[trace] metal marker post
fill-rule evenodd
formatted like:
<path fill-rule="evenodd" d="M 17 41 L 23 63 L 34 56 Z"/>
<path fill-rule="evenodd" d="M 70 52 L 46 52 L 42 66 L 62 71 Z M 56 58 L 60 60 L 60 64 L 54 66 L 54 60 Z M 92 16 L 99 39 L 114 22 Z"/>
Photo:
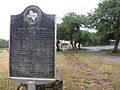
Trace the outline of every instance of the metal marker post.
<path fill-rule="evenodd" d="M 28 90 L 36 90 L 36 87 L 35 82 L 28 82 Z"/>

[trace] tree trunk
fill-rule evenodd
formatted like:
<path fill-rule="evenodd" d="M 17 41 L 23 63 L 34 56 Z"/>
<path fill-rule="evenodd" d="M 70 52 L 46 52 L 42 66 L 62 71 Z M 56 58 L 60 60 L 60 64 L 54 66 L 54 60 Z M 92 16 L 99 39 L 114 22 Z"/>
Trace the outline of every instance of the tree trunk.
<path fill-rule="evenodd" d="M 73 49 L 74 49 L 73 41 L 70 41 L 71 44 Z"/>
<path fill-rule="evenodd" d="M 119 40 L 118 38 L 115 42 L 114 49 L 113 48 L 113 53 L 119 52 L 118 51 Z"/>
<path fill-rule="evenodd" d="M 79 42 L 78 48 L 80 51 L 81 47 L 80 45 L 82 44 Z"/>
<path fill-rule="evenodd" d="M 76 44 L 78 43 L 74 42 L 74 49 L 77 50 Z"/>
<path fill-rule="evenodd" d="M 57 51 L 60 51 L 59 43 L 61 42 L 57 41 Z"/>

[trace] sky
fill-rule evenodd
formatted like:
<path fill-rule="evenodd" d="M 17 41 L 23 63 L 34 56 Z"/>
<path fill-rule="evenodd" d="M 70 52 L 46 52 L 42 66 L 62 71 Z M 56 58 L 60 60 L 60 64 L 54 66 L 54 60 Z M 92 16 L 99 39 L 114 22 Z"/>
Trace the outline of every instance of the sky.
<path fill-rule="evenodd" d="M 11 15 L 17 15 L 23 12 L 26 7 L 31 5 L 35 5 L 39 7 L 40 9 L 41 7 L 41 10 L 47 14 L 56 14 L 57 16 L 57 22 L 59 22 L 64 15 L 69 12 L 74 12 L 79 15 L 82 14 L 88 15 L 86 14 L 91 11 L 93 11 L 96 7 L 97 9 L 97 6 L 100 1 L 101 0 L 1 0 L 0 5 L 0 38 L 8 40 L 10 35 L 9 36 L 10 28 L 10 23 Z"/>

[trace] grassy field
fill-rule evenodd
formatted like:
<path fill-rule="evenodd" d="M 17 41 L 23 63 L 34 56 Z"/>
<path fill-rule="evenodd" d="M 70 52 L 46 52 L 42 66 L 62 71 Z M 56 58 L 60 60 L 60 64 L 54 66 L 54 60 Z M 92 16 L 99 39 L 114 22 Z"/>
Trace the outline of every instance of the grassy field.
<path fill-rule="evenodd" d="M 96 56 L 89 53 L 87 53 L 83 51 L 67 51 L 65 52 L 57 52 L 57 67 L 61 69 L 63 74 L 64 88 L 64 90 L 120 90 L 120 64 L 114 63 L 104 59 L 105 58 L 100 58 Z M 8 52 L 5 50 L 2 51 L 0 51 L 0 90 L 14 90 L 16 90 L 12 88 L 18 87 L 17 86 L 18 84 L 12 81 L 9 81 L 8 78 Z M 3 88 L 4 86 L 4 89 Z M 6 89 L 5 88 L 6 86 Z"/>
<path fill-rule="evenodd" d="M 0 90 L 16 90 L 19 85 L 19 84 L 13 81 L 8 79 L 8 51 L 4 49 L 2 50 L 0 50 Z"/>
<path fill-rule="evenodd" d="M 8 52 L 4 49 L 5 50 L 0 50 L 0 80 L 3 79 L 7 79 L 8 77 Z"/>
<path fill-rule="evenodd" d="M 64 90 L 120 90 L 120 64 L 115 63 L 111 62 L 108 61 L 102 58 L 97 58 L 99 57 L 90 54 L 83 51 L 77 51 L 79 52 L 72 51 L 68 51 L 70 52 L 58 52 L 57 55 L 57 60 L 59 64 L 59 67 L 62 68 L 63 72 L 64 88 Z"/>

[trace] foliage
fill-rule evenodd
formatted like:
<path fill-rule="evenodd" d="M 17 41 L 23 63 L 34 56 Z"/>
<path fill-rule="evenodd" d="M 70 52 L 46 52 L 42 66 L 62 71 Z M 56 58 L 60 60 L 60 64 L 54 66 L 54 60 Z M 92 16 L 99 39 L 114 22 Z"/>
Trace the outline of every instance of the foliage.
<path fill-rule="evenodd" d="M 58 29 L 57 34 L 57 38 L 58 42 L 60 40 L 67 40 L 71 41 L 71 46 L 72 44 L 73 49 L 81 49 L 80 45 L 81 47 L 81 45 L 86 46 L 98 45 L 102 45 L 109 44 L 109 39 L 110 39 L 108 34 L 104 32 L 92 33 L 89 32 L 85 30 L 81 30 L 81 26 L 83 28 L 90 28 L 92 27 L 93 17 L 92 19 L 90 18 L 94 15 L 89 14 L 89 16 L 81 15 L 77 15 L 76 13 L 72 12 L 71 13 L 67 13 L 63 18 L 63 20 L 62 18 L 63 22 L 59 24 L 58 23 L 57 31 Z M 90 25 L 89 25 L 91 22 L 92 24 Z M 78 47 L 76 46 L 78 43 Z M 93 26 L 95 26 L 94 24 Z"/>
<path fill-rule="evenodd" d="M 91 40 L 90 39 L 90 35 L 91 33 L 87 31 L 83 30 L 81 30 L 79 31 L 73 35 L 73 40 L 77 43 L 81 44 L 85 46 L 88 46 L 88 44 Z M 80 48 L 80 47 L 79 46 L 79 48 Z"/>
<path fill-rule="evenodd" d="M 73 20 L 74 22 L 79 23 L 77 22 L 78 18 L 76 21 L 75 20 L 73 17 L 67 16 L 66 18 L 62 18 L 64 19 L 63 23 L 58 24 L 57 33 L 57 38 L 58 42 L 60 40 L 67 40 L 71 41 L 71 43 L 74 49 L 81 49 L 80 45 L 81 47 L 81 45 L 84 46 L 90 46 L 97 45 L 101 45 L 105 44 L 103 45 L 110 43 L 108 42 L 109 40 L 107 37 L 106 39 L 107 35 L 102 35 L 101 32 L 97 33 L 90 33 L 89 31 L 85 30 L 80 30 L 80 26 L 85 27 L 88 25 L 86 23 L 88 22 L 84 22 L 84 25 L 82 25 L 83 23 L 82 24 L 78 24 L 79 27 L 76 28 L 75 24 L 72 25 Z M 76 46 L 78 43 L 78 47 Z M 77 15 L 75 14 L 74 14 L 72 15 Z M 74 44 L 73 42 L 74 40 Z"/>
<path fill-rule="evenodd" d="M 116 40 L 115 47 L 114 46 L 114 51 L 117 51 L 118 49 L 118 45 L 120 38 L 120 4 L 119 0 L 105 0 L 101 2 L 100 2 L 97 9 L 95 10 L 96 11 L 88 14 L 89 22 L 91 24 L 90 27 L 92 27 L 96 29 L 97 31 L 98 29 L 98 32 L 106 36 L 107 36 L 107 38 L 111 39 Z"/>
<path fill-rule="evenodd" d="M 85 16 L 83 15 L 78 15 L 73 12 L 71 13 L 66 14 L 63 18 L 63 23 L 66 27 L 66 29 L 68 33 L 69 40 L 72 41 L 73 39 L 73 35 L 76 33 L 78 33 L 76 32 L 80 30 L 80 27 L 85 27 L 86 23 L 86 21 L 87 21 Z"/>
<path fill-rule="evenodd" d="M 68 40 L 68 33 L 66 29 L 68 28 L 62 23 L 60 24 L 58 24 L 57 27 L 57 39 L 60 40 Z"/>
<path fill-rule="evenodd" d="M 57 34 L 57 40 L 69 40 L 70 41 L 72 46 L 73 46 L 73 50 L 75 48 L 76 50 L 76 44 L 77 42 L 81 43 L 80 39 L 81 41 L 81 34 L 80 27 L 85 27 L 86 25 L 87 19 L 85 15 L 77 15 L 76 13 L 72 12 L 70 13 L 68 13 L 62 18 L 63 22 L 59 24 L 58 25 L 57 31 L 58 29 Z M 72 42 L 75 41 L 75 43 Z"/>
<path fill-rule="evenodd" d="M 8 46 L 8 41 L 4 40 L 5 39 L 0 39 L 0 48 L 7 48 Z"/>
<path fill-rule="evenodd" d="M 118 51 L 118 46 L 120 39 L 120 1 L 118 0 L 105 0 L 100 2 L 97 9 L 93 12 L 88 13 L 88 14 L 87 18 L 85 15 L 77 15 L 76 13 L 72 12 L 73 13 L 68 13 L 63 17 L 63 21 L 58 27 L 58 35 L 59 39 L 72 41 L 71 42 L 71 46 L 72 44 L 73 48 L 76 48 L 76 43 L 82 44 L 86 46 L 89 45 L 103 45 L 110 44 L 109 40 L 115 40 L 115 43 L 113 51 L 116 52 Z M 97 31 L 97 33 L 89 33 L 85 31 L 80 31 L 81 27 L 92 28 L 96 29 Z M 74 40 L 74 44 L 73 42 Z"/>

